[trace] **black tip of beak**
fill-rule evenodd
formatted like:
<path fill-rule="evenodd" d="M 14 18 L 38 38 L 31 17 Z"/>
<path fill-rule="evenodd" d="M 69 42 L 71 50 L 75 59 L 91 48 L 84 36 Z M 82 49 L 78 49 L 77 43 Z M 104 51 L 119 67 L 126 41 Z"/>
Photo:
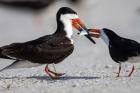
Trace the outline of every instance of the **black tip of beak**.
<path fill-rule="evenodd" d="M 89 34 L 84 36 L 89 39 L 92 43 L 96 44 L 96 43 L 91 37 L 88 31 L 90 30 L 85 27 L 86 30 L 85 31 Z"/>
<path fill-rule="evenodd" d="M 85 35 L 85 37 L 89 39 L 92 43 L 96 44 L 96 42 L 89 36 L 91 35 Z"/>

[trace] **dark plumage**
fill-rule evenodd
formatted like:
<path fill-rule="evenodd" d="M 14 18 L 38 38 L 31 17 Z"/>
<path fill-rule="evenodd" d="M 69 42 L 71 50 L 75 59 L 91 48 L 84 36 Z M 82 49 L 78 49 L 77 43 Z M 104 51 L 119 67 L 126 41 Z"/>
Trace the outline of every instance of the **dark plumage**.
<path fill-rule="evenodd" d="M 0 48 L 1 50 L 1 55 L 0 57 L 9 57 L 7 56 L 19 59 L 32 61 L 32 62 L 36 63 L 47 64 L 45 63 L 50 64 L 55 63 L 55 64 L 60 62 L 64 59 L 69 55 L 71 54 L 74 48 L 73 44 L 71 44 L 70 40 L 66 37 L 64 35 L 60 35 L 55 34 L 51 35 L 47 35 L 38 39 L 31 41 L 23 43 L 15 43 L 5 46 L 4 46 Z"/>
<path fill-rule="evenodd" d="M 57 19 L 57 28 L 55 33 L 51 35 L 47 35 L 39 38 L 35 40 L 30 41 L 22 43 L 15 43 L 1 47 L 0 48 L 0 58 L 4 58 L 9 59 L 16 60 L 12 65 L 11 63 L 10 67 L 15 64 L 20 63 L 20 60 L 27 60 L 33 62 L 31 63 L 48 64 L 56 64 L 62 61 L 73 52 L 74 48 L 73 41 L 71 37 L 72 35 L 72 24 L 75 25 L 75 23 L 72 23 L 72 20 L 76 20 L 77 18 L 79 19 L 76 12 L 73 10 L 67 7 L 63 7 L 61 8 L 60 8 L 56 15 Z M 58 77 L 64 74 L 54 72 L 49 70 L 47 65 L 45 69 L 45 70 L 50 77 L 54 79 L 55 78 L 60 78 Z M 80 29 L 78 29 L 76 30 L 80 30 L 82 26 L 85 28 L 83 24 L 82 25 L 81 27 L 80 22 L 79 20 L 76 24 L 77 26 L 77 23 Z M 9 68 L 9 66 L 5 68 Z M 53 74 L 54 76 L 51 75 Z"/>
<path fill-rule="evenodd" d="M 119 71 L 118 76 L 119 78 L 120 74 L 119 76 L 121 69 L 121 63 L 124 62 L 128 62 L 132 63 L 136 62 L 140 62 L 140 60 L 136 60 L 140 58 L 140 43 L 137 42 L 133 40 L 124 38 L 117 35 L 116 33 L 109 29 L 104 28 L 103 30 L 104 32 L 107 36 L 109 40 L 109 47 L 108 45 L 109 49 L 110 55 L 113 60 L 118 63 L 120 63 Z M 132 76 L 131 75 L 134 70 L 134 66 L 133 65 L 132 70 L 128 76 Z"/>
<path fill-rule="evenodd" d="M 103 30 L 105 34 L 106 34 L 109 39 L 109 47 L 108 45 L 110 53 L 110 54 L 113 60 L 118 63 L 122 62 L 129 61 L 129 58 L 133 57 L 140 56 L 140 44 L 137 42 L 133 40 L 124 38 L 119 36 L 114 32 L 111 30 L 104 28 Z"/>
<path fill-rule="evenodd" d="M 133 40 L 121 37 L 118 35 L 113 31 L 109 29 L 105 28 L 101 29 L 102 30 L 98 29 L 93 29 L 89 31 L 92 33 L 98 30 L 99 31 L 101 32 L 100 36 L 103 40 L 108 46 L 110 55 L 112 59 L 116 62 L 120 64 L 119 71 L 117 76 L 119 77 L 120 75 L 121 67 L 121 63 L 126 62 L 134 63 L 136 62 L 140 62 L 140 43 L 137 42 Z M 135 68 L 134 67 L 133 65 L 132 70 L 129 74 L 128 76 L 131 76 Z"/>

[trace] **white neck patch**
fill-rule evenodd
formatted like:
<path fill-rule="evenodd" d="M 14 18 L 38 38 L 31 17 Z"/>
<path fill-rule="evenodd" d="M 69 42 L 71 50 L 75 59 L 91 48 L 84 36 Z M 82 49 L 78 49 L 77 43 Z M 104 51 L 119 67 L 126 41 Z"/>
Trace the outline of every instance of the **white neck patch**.
<path fill-rule="evenodd" d="M 64 25 L 64 29 L 66 32 L 66 36 L 71 40 L 71 44 L 73 44 L 73 40 L 71 38 L 73 34 L 72 25 L 72 19 L 80 18 L 75 14 L 64 14 L 66 15 L 61 15 L 60 21 L 61 20 L 62 21 Z"/>
<path fill-rule="evenodd" d="M 101 30 L 101 37 L 106 44 L 109 45 L 109 39 L 107 35 L 105 34 L 103 30 Z"/>
<path fill-rule="evenodd" d="M 76 14 L 64 14 L 63 16 L 62 14 L 60 20 L 62 21 L 64 25 L 64 29 L 66 32 L 66 36 L 71 39 L 72 34 L 73 36 L 72 24 L 72 20 L 70 19 L 74 19 L 79 18 Z"/>
<path fill-rule="evenodd" d="M 61 17 L 61 21 L 62 21 L 64 25 L 64 29 L 66 32 L 67 37 L 70 38 L 71 38 L 71 37 L 73 34 L 72 28 L 72 24 L 71 20 L 66 19 L 63 17 Z"/>

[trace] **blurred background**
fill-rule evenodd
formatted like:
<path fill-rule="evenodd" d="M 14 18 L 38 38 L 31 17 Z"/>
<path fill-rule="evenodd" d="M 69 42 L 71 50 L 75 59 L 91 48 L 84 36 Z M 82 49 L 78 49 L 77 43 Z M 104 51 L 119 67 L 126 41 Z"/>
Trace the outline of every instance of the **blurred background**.
<path fill-rule="evenodd" d="M 0 0 L 0 46 L 6 45 L 15 42 L 23 42 L 27 41 L 32 40 L 45 35 L 54 33 L 56 29 L 56 13 L 60 7 L 64 7 L 65 6 L 69 7 L 73 9 L 77 12 L 79 16 L 87 26 L 89 28 L 107 28 L 111 29 L 121 36 L 127 38 L 133 39 L 140 42 L 140 0 Z M 84 37 L 79 37 L 74 29 L 74 33 L 73 40 L 74 38 L 75 49 L 72 55 L 71 55 L 63 62 L 57 65 L 57 68 L 62 72 L 66 72 L 68 76 L 70 75 L 74 76 L 78 75 L 93 76 L 107 76 L 109 73 L 109 76 L 114 76 L 117 74 L 113 72 L 115 72 L 118 66 L 115 62 L 113 62 L 109 55 L 107 45 L 100 39 L 93 39 L 97 42 L 96 46 Z M 41 67 L 28 70 L 30 69 L 24 70 L 17 70 L 14 72 L 10 71 L 6 73 L 1 73 L 1 76 L 13 76 L 18 74 L 22 76 L 34 75 L 38 75 L 42 74 L 43 76 L 47 75 L 39 70 L 44 68 Z M 97 93 L 104 93 L 99 89 L 107 89 L 106 85 L 111 86 L 107 88 L 112 87 L 113 82 L 107 83 L 101 81 L 100 86 L 97 80 L 93 83 L 98 86 L 99 85 L 98 89 Z M 0 59 L 0 69 L 7 65 L 11 63 L 12 61 Z M 80 82 L 86 82 L 81 85 L 78 86 L 89 88 L 91 82 L 81 80 Z M 45 92 L 40 92 L 41 87 L 35 86 L 32 90 L 40 90 L 33 93 L 47 93 Z M 49 88 L 43 88 L 48 89 L 53 86 L 46 86 L 46 82 L 50 85 L 52 83 L 45 81 L 45 83 L 41 85 Z M 124 90 L 127 88 L 130 93 L 132 93 L 131 88 L 135 88 L 132 86 L 128 89 L 128 86 L 123 85 L 126 87 L 121 89 Z M 120 90 L 119 84 L 122 84 L 117 82 L 116 86 L 114 88 Z M 64 82 L 62 85 L 64 88 L 70 85 Z M 18 83 L 14 85 L 14 87 L 18 87 Z M 71 81 L 75 84 L 78 81 Z M 3 80 L 0 84 L 4 85 Z M 59 88 L 60 86 L 56 84 L 56 87 Z M 139 85 L 137 82 L 133 85 Z M 136 68 L 140 68 L 138 64 Z M 17 81 L 22 83 L 25 81 Z M 33 88 L 29 87 L 29 90 Z M 117 91 L 116 91 L 116 93 L 121 93 Z M 128 93 L 127 91 L 122 93 Z M 134 84 L 130 84 L 129 87 L 132 85 Z M 34 82 L 33 80 L 29 82 Z M 79 89 L 83 92 L 81 88 Z M 136 73 L 137 75 L 140 73 Z"/>

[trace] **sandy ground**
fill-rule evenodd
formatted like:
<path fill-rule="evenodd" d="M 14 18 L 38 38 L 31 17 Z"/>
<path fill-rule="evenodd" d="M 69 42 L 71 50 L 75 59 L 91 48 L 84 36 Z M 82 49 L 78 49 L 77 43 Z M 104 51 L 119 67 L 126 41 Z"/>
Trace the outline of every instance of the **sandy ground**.
<path fill-rule="evenodd" d="M 94 45 L 85 38 L 80 36 L 76 35 L 76 30 L 74 36 L 73 37 L 75 46 L 75 50 L 72 55 L 56 66 L 58 72 L 65 72 L 66 74 L 59 80 L 52 80 L 45 74 L 44 69 L 45 65 L 38 67 L 7 70 L 0 73 L 0 93 L 133 93 L 139 93 L 140 89 L 140 64 L 136 64 L 136 70 L 134 75 L 130 78 L 126 77 L 128 72 L 132 65 L 127 63 L 122 65 L 124 69 L 121 73 L 122 77 L 116 79 L 116 73 L 118 65 L 117 63 L 113 62 L 109 55 L 107 46 L 105 44 L 101 39 L 95 39 L 98 44 Z M 140 42 L 140 1 L 138 0 L 84 0 L 78 5 L 73 5 L 57 0 L 59 1 L 53 4 L 53 5 L 46 9 L 42 12 L 35 13 L 30 11 L 21 10 L 13 8 L 4 7 L 0 6 L 0 46 L 12 43 L 13 42 L 22 42 L 34 39 L 44 35 L 53 33 L 56 28 L 56 24 L 55 15 L 58 9 L 63 6 L 67 6 L 71 7 L 76 10 L 81 18 L 86 23 L 89 28 L 97 27 L 101 28 L 105 27 L 109 28 L 113 30 L 121 36 L 133 39 Z M 12 61 L 0 59 L 0 69 L 11 63 Z"/>

